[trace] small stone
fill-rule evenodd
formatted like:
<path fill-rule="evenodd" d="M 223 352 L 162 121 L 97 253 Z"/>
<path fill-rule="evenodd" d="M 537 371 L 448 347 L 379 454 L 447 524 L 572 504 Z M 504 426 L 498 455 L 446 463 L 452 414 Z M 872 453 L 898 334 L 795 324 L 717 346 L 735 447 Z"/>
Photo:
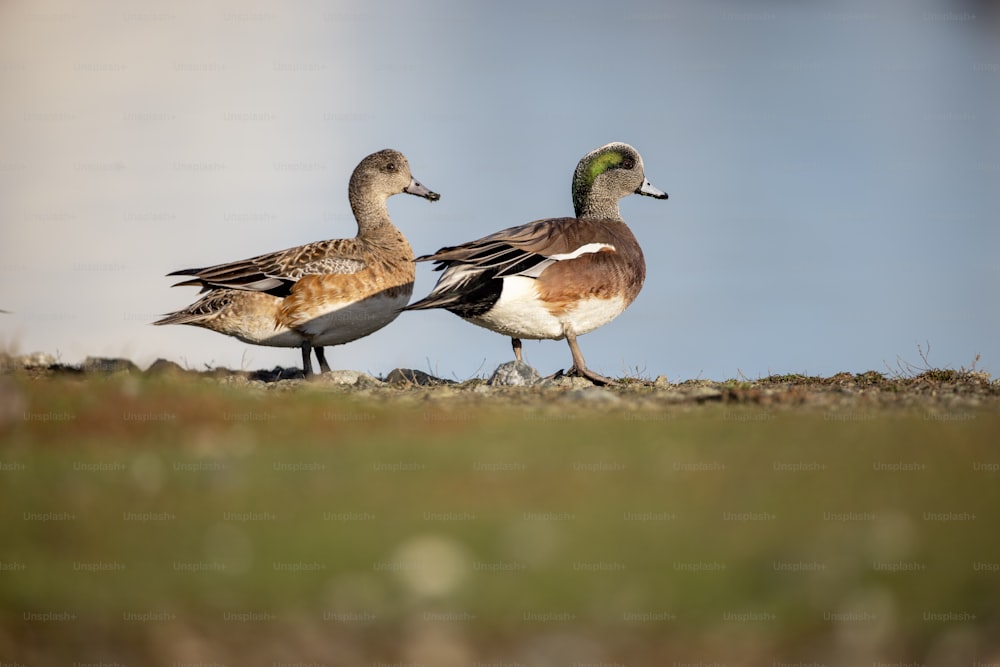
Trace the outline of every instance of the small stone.
<path fill-rule="evenodd" d="M 418 370 L 396 368 L 385 377 L 384 382 L 392 384 L 407 384 L 425 386 L 440 384 L 450 384 L 452 381 L 441 379 Z"/>
<path fill-rule="evenodd" d="M 58 362 L 54 356 L 50 354 L 39 352 L 35 352 L 27 355 L 22 355 L 11 359 L 11 365 L 18 368 L 28 369 L 37 368 L 49 368 L 58 364 Z"/>
<path fill-rule="evenodd" d="M 174 375 L 186 373 L 185 369 L 175 362 L 161 358 L 155 361 L 147 368 L 146 373 L 149 375 Z"/>
<path fill-rule="evenodd" d="M 138 368 L 131 360 L 119 358 L 87 357 L 82 364 L 82 370 L 86 373 L 116 373 L 123 372 L 132 373 L 139 372 Z"/>
<path fill-rule="evenodd" d="M 500 365 L 489 380 L 489 385 L 494 386 L 532 386 L 541 382 L 541 377 L 537 370 L 522 361 L 513 360 Z"/>
<path fill-rule="evenodd" d="M 347 385 L 354 385 L 362 374 L 360 371 L 348 370 L 330 370 L 332 371 L 322 373 L 316 377 L 314 381 L 328 384 Z"/>
<path fill-rule="evenodd" d="M 370 375 L 361 371 L 353 370 L 331 370 L 312 377 L 311 380 L 314 384 L 321 384 L 364 387 L 368 388 L 382 385 L 382 383 Z"/>
<path fill-rule="evenodd" d="M 384 386 L 384 383 L 372 376 L 366 373 L 359 373 L 358 377 L 353 386 L 359 389 L 372 389 Z"/>
<path fill-rule="evenodd" d="M 570 381 L 568 386 L 572 389 L 589 389 L 595 387 L 594 383 L 587 378 L 574 376 L 567 379 Z"/>

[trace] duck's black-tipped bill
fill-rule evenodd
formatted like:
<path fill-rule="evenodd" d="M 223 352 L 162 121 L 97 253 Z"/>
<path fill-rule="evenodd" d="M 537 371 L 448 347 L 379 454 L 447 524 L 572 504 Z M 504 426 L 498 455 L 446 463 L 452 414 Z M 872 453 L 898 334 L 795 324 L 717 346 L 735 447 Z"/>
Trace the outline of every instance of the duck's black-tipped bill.
<path fill-rule="evenodd" d="M 410 183 L 404 190 L 404 192 L 410 194 L 426 198 L 430 201 L 437 201 L 440 199 L 440 195 L 430 190 L 412 178 Z"/>
<path fill-rule="evenodd" d="M 655 187 L 646 179 L 644 179 L 642 185 L 634 192 L 637 194 L 648 196 L 660 199 L 667 199 L 668 195 L 666 192 L 662 191 Z"/>

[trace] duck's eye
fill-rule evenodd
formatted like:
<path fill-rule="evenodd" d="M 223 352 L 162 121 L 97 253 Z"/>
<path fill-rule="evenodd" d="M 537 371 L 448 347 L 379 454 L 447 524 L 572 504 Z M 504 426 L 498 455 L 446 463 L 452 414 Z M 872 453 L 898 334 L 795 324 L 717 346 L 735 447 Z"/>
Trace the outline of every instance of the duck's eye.
<path fill-rule="evenodd" d="M 636 162 L 634 158 L 630 157 L 625 157 L 621 164 L 622 168 L 631 170 L 630 169 L 634 168 Z"/>
<path fill-rule="evenodd" d="M 398 169 L 395 163 L 388 163 L 386 166 L 386 171 L 390 172 L 394 172 Z"/>

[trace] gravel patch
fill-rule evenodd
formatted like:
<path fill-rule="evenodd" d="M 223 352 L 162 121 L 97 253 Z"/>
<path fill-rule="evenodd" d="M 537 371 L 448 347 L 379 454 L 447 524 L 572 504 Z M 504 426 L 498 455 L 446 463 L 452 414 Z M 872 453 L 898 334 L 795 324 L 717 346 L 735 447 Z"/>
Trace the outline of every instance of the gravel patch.
<path fill-rule="evenodd" d="M 277 367 L 269 370 L 237 371 L 222 368 L 200 371 L 185 369 L 171 361 L 159 359 L 143 372 L 129 359 L 89 357 L 80 365 L 66 365 L 44 352 L 18 356 L 0 354 L 0 375 L 41 380 L 64 377 L 103 378 L 130 376 L 166 381 L 176 378 L 203 380 L 255 391 L 315 391 L 344 393 L 367 400 L 417 404 L 421 402 L 464 404 L 505 405 L 541 409 L 568 405 L 631 410 L 638 417 L 678 405 L 722 404 L 761 411 L 798 408 L 820 409 L 835 419 L 848 419 L 871 410 L 887 408 L 913 408 L 922 410 L 928 420 L 969 418 L 964 411 L 1000 408 L 1000 380 L 991 380 L 988 373 L 963 370 L 929 369 L 906 376 L 890 376 L 872 371 L 854 374 L 843 372 L 828 378 L 798 375 L 771 376 L 755 380 L 691 380 L 675 383 L 660 375 L 653 381 L 625 378 L 608 387 L 597 387 L 586 379 L 574 377 L 541 378 L 536 369 L 516 360 L 499 366 L 488 381 L 478 378 L 461 382 L 440 378 L 419 370 L 396 368 L 381 378 L 357 370 L 338 370 L 304 379 L 299 369 Z"/>

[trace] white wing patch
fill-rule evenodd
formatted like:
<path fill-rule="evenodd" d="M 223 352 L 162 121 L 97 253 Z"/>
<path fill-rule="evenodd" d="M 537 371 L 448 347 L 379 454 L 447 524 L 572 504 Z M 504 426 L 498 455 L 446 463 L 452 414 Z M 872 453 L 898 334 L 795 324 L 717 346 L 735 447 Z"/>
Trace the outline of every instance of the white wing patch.
<path fill-rule="evenodd" d="M 556 262 L 570 260 L 577 258 L 585 254 L 597 253 L 605 249 L 616 250 L 612 244 L 594 242 L 583 245 L 571 252 L 567 253 L 559 253 L 545 256 L 546 260 L 541 262 L 527 270 L 518 273 L 517 275 L 533 278 L 538 278 L 544 270 Z"/>
<path fill-rule="evenodd" d="M 594 242 L 583 245 L 571 252 L 545 256 L 549 259 L 559 261 L 574 259 L 584 254 L 595 253 L 605 249 L 616 250 L 612 244 Z"/>

